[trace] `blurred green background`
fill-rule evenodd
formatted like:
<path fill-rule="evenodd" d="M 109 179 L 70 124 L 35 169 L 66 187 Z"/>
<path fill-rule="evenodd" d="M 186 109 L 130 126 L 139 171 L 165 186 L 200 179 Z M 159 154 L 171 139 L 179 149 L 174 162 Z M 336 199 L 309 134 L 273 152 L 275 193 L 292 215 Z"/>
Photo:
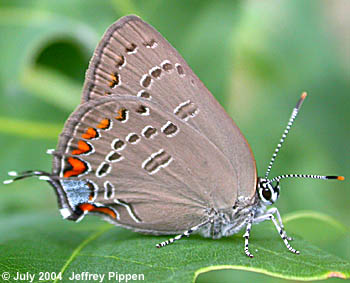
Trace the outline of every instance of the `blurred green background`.
<path fill-rule="evenodd" d="M 350 176 L 349 154 L 350 120 L 350 2 L 346 0 L 324 1 L 205 1 L 138 1 L 76 0 L 44 1 L 12 0 L 0 2 L 0 155 L 0 179 L 6 179 L 8 170 L 40 169 L 50 171 L 52 158 L 44 153 L 49 148 L 55 148 L 58 136 L 67 117 L 79 103 L 84 74 L 93 51 L 106 28 L 121 16 L 133 13 L 138 15 L 151 24 L 178 50 L 200 78 L 220 102 L 242 130 L 251 146 L 257 162 L 258 172 L 262 175 L 266 170 L 269 160 L 287 122 L 291 111 L 302 91 L 307 91 L 309 95 L 290 135 L 274 166 L 271 176 L 286 173 L 335 174 Z M 350 203 L 348 180 L 344 182 L 309 180 L 285 180 L 282 184 L 281 196 L 276 205 L 282 215 L 299 210 L 310 210 L 327 214 L 350 227 L 349 207 Z M 0 219 L 8 219 L 24 213 L 56 213 L 56 198 L 48 184 L 35 180 L 28 180 L 7 186 L 1 185 L 0 208 Z M 331 227 L 291 222 L 286 228 L 344 259 L 350 260 L 350 233 L 335 233 Z M 276 281 L 276 278 L 243 271 L 217 271 L 201 275 L 198 282 L 230 282 L 246 280 Z M 6 231 L 0 224 L 0 235 Z"/>

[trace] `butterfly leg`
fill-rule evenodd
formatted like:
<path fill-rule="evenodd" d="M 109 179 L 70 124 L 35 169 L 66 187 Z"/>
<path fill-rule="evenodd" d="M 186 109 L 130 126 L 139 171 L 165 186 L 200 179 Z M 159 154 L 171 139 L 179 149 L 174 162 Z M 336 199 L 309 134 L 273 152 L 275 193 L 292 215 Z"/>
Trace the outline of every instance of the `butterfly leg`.
<path fill-rule="evenodd" d="M 196 231 L 203 226 L 209 223 L 211 221 L 206 221 L 202 223 L 193 227 L 186 231 L 181 234 L 178 235 L 173 238 L 171 238 L 168 240 L 162 242 L 156 245 L 157 248 L 163 247 L 172 243 L 176 241 L 181 239 L 181 238 L 185 236 L 189 237 L 189 235 Z"/>
<path fill-rule="evenodd" d="M 278 224 L 276 219 L 272 213 L 268 213 L 268 210 L 267 213 L 266 213 L 255 218 L 254 219 L 253 223 L 258 223 L 262 222 L 266 220 L 272 220 L 276 228 L 280 235 L 280 236 L 284 242 L 285 246 L 287 247 L 289 251 L 296 254 L 300 254 L 301 253 L 297 250 L 296 250 L 289 244 L 288 239 L 283 229 Z M 276 207 L 276 211 L 274 212 L 278 211 Z"/>
<path fill-rule="evenodd" d="M 267 209 L 266 214 L 275 214 L 279 223 L 279 225 L 282 230 L 284 235 L 288 241 L 292 241 L 293 239 L 292 237 L 288 237 L 286 231 L 282 222 L 282 219 L 279 212 L 277 208 L 272 208 L 268 210 Z"/>
<path fill-rule="evenodd" d="M 244 249 L 245 253 L 248 257 L 252 258 L 254 257 L 249 251 L 249 240 L 251 228 L 254 218 L 254 213 L 251 213 L 251 214 L 247 221 L 246 231 L 244 235 L 243 236 L 245 239 L 245 245 Z"/>

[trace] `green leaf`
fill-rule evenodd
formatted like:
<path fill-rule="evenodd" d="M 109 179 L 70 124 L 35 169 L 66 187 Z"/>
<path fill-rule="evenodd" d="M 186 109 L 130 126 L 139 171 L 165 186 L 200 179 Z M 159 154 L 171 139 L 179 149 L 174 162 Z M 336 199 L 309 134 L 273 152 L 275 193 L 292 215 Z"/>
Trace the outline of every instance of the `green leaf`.
<path fill-rule="evenodd" d="M 304 211 L 297 211 L 289 214 L 284 217 L 284 224 L 290 223 L 291 222 L 300 220 L 307 219 L 317 220 L 324 223 L 325 224 L 332 226 L 334 232 L 334 230 L 336 230 L 342 233 L 346 232 L 348 230 L 347 227 L 335 219 L 334 218 L 322 213 L 311 211 L 306 210 Z"/>
<path fill-rule="evenodd" d="M 62 221 L 50 214 L 40 215 L 27 213 L 8 216 L 1 219 L 1 246 L 7 248 L 1 248 L 0 273 L 8 272 L 13 276 L 18 272 L 24 273 L 28 271 L 37 275 L 35 282 L 38 282 L 39 272 L 63 272 L 63 282 L 68 282 L 73 273 L 89 272 L 104 275 L 106 279 L 109 274 L 143 274 L 146 282 L 188 282 L 195 281 L 199 274 L 213 270 L 232 269 L 251 271 L 265 274 L 276 277 L 297 280 L 317 280 L 331 277 L 350 278 L 350 263 L 331 254 L 323 251 L 297 236 L 293 242 L 293 246 L 302 252 L 299 256 L 291 253 L 286 249 L 278 234 L 271 223 L 265 223 L 253 227 L 250 248 L 255 257 L 251 259 L 245 256 L 243 249 L 244 239 L 239 235 L 218 240 L 206 239 L 195 235 L 164 248 L 156 249 L 154 245 L 168 238 L 143 235 L 102 223 L 95 217 L 87 217 L 82 223 L 76 224 L 66 221 Z"/>

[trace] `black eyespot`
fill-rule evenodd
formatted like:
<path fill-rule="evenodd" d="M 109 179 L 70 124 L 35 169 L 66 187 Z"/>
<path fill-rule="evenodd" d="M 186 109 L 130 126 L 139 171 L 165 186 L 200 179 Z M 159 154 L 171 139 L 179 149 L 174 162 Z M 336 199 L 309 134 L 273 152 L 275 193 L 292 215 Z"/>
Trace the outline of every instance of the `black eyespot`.
<path fill-rule="evenodd" d="M 267 199 L 267 201 L 271 200 L 272 194 L 270 189 L 266 188 L 264 190 L 263 188 L 262 194 L 266 201 Z"/>

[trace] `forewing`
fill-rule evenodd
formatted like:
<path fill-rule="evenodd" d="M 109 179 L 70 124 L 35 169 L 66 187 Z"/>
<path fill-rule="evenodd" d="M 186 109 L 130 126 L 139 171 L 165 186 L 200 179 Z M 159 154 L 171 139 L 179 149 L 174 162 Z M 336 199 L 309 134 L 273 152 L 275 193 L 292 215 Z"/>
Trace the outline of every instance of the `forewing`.
<path fill-rule="evenodd" d="M 66 122 L 64 131 L 61 135 L 55 157 L 53 174 L 59 175 L 61 179 L 72 179 L 87 180 L 93 184 L 96 192 L 90 202 L 113 208 L 116 213 L 115 219 L 109 218 L 112 222 L 141 231 L 159 233 L 171 233 L 183 231 L 206 220 L 210 209 L 231 209 L 237 197 L 237 178 L 230 162 L 214 144 L 202 134 L 176 116 L 163 111 L 159 105 L 151 101 L 130 96 L 116 96 L 97 99 L 81 104 Z"/>
<path fill-rule="evenodd" d="M 257 177 L 254 157 L 248 144 L 239 129 L 212 95 L 198 78 L 176 50 L 152 27 L 135 16 L 126 16 L 109 27 L 95 51 L 86 76 L 82 100 L 83 102 L 96 99 L 102 96 L 121 95 L 133 95 L 154 101 L 165 111 L 171 113 L 196 129 L 209 139 L 226 157 L 231 162 L 232 167 L 236 169 L 239 195 L 245 197 L 251 197 L 255 191 Z M 208 66 L 215 73 L 214 66 Z"/>

